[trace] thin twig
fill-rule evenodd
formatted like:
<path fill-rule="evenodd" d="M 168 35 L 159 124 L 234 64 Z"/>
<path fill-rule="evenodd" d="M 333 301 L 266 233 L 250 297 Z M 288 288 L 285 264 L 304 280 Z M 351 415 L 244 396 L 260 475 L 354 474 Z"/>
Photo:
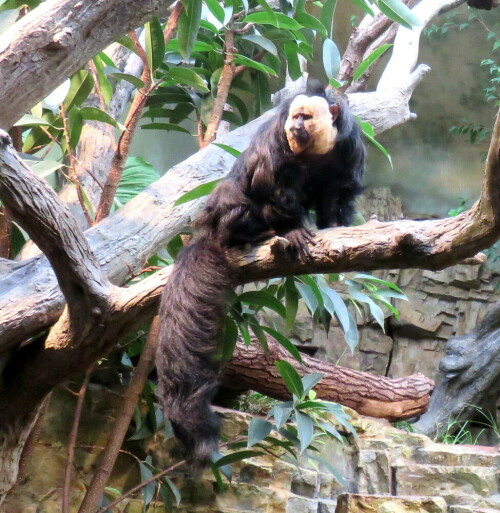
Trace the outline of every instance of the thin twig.
<path fill-rule="evenodd" d="M 98 72 L 95 63 L 91 59 L 88 64 L 89 69 L 93 77 L 94 81 L 94 86 L 99 102 L 100 107 L 102 111 L 107 111 L 107 107 L 99 80 Z"/>
<path fill-rule="evenodd" d="M 111 510 L 115 506 L 134 493 L 138 491 L 154 481 L 156 481 L 185 463 L 185 460 L 182 460 L 156 474 L 147 480 L 140 483 L 107 505 L 97 510 L 97 513 L 104 513 Z"/>
<path fill-rule="evenodd" d="M 124 396 L 123 401 L 111 432 L 99 466 L 95 473 L 77 513 L 91 513 L 95 512 L 119 453 L 133 414 L 149 374 L 153 366 L 159 323 L 159 317 L 155 316 L 141 356 L 135 370 L 129 386 Z M 109 504 L 105 510 L 110 508 Z"/>
<path fill-rule="evenodd" d="M 78 434 L 84 400 L 86 392 L 95 364 L 92 364 L 88 369 L 85 374 L 83 382 L 77 395 L 77 402 L 71 431 L 67 449 L 67 458 L 64 481 L 62 496 L 62 513 L 69 513 L 70 509 L 70 492 L 71 480 L 75 450 Z"/>
<path fill-rule="evenodd" d="M 68 120 L 65 108 L 61 103 L 60 109 L 60 113 L 63 124 L 63 134 L 66 142 L 66 146 L 70 163 L 69 168 L 70 181 L 73 183 L 76 189 L 77 195 L 82 211 L 89 226 L 93 224 L 90 214 L 86 206 L 81 187 L 76 171 L 76 164 L 77 162 L 71 146 L 71 137 L 69 129 Z"/>
<path fill-rule="evenodd" d="M 228 29 L 225 32 L 225 59 L 223 69 L 217 87 L 217 94 L 215 99 L 210 117 L 201 146 L 203 148 L 212 142 L 216 137 L 217 131 L 223 116 L 225 106 L 235 71 L 234 58 L 235 49 L 234 48 L 234 35 L 232 30 Z"/>

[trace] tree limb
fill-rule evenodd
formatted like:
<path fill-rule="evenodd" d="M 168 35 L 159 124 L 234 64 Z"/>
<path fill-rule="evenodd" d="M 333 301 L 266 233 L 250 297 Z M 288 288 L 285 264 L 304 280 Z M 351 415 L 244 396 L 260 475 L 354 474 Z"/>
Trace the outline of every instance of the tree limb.
<path fill-rule="evenodd" d="M 2 109 L 0 116 L 0 126 L 7 130 L 25 112 L 48 94 L 65 79 L 84 66 L 88 60 L 119 37 L 147 21 L 153 16 L 165 15 L 172 0 L 149 0 L 145 2 L 138 2 L 134 0 L 97 0 L 93 2 L 83 2 L 79 0 L 47 0 L 30 12 L 0 36 L 0 102 Z M 18 84 L 29 84 L 29 87 L 20 88 Z"/>
<path fill-rule="evenodd" d="M 407 79 L 413 72 L 417 63 L 419 48 L 419 41 L 422 31 L 429 22 L 437 15 L 443 12 L 457 7 L 465 2 L 465 0 L 423 0 L 412 9 L 412 13 L 416 15 L 421 22 L 421 25 L 408 29 L 404 27 L 399 27 L 395 40 L 391 58 L 386 66 L 377 86 L 377 91 L 404 88 Z"/>
<path fill-rule="evenodd" d="M 420 374 L 403 378 L 393 379 L 358 371 L 327 363 L 302 354 L 302 366 L 280 345 L 268 338 L 268 351 L 264 352 L 258 341 L 254 339 L 250 347 L 238 342 L 232 359 L 224 369 L 223 386 L 240 390 L 250 389 L 280 400 L 290 400 L 291 396 L 274 364 L 279 360 L 284 360 L 291 364 L 302 375 L 318 372 L 325 374 L 323 378 L 314 388 L 318 398 L 339 403 L 352 408 L 360 414 L 392 420 L 400 420 L 421 414 L 425 411 L 434 385 L 433 381 Z"/>
<path fill-rule="evenodd" d="M 108 296 L 111 285 L 96 259 L 85 237 L 72 216 L 46 181 L 39 178 L 22 162 L 11 145 L 11 139 L 6 132 L 0 132 L 0 196 L 12 215 L 24 228 L 47 257 L 57 277 L 58 283 L 65 297 L 71 320 L 70 332 L 81 335 L 85 332 L 91 317 L 95 323 L 109 308 Z"/>

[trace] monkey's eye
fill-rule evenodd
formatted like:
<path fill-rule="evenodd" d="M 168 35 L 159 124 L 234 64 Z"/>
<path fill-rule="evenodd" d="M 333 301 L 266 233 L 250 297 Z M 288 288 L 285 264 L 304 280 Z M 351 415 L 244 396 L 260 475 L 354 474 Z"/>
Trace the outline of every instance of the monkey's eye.
<path fill-rule="evenodd" d="M 313 116 L 311 114 L 299 113 L 292 116 L 293 119 L 301 119 L 304 121 L 306 121 L 312 119 Z"/>

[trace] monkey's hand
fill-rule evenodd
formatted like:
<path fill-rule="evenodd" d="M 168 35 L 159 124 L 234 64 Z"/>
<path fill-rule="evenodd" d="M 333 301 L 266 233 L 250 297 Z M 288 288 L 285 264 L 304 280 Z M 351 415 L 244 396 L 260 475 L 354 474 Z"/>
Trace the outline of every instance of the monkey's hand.
<path fill-rule="evenodd" d="M 315 246 L 314 233 L 306 228 L 298 228 L 287 233 L 284 237 L 288 240 L 289 244 L 287 251 L 292 258 L 304 258 L 311 257 L 311 252 L 308 244 Z"/>

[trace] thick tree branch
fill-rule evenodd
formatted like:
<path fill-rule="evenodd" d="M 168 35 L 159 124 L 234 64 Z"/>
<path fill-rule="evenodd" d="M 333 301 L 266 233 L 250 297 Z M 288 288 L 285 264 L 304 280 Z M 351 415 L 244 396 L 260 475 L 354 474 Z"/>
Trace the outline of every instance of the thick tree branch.
<path fill-rule="evenodd" d="M 250 389 L 280 400 L 290 400 L 291 396 L 274 364 L 279 360 L 284 360 L 291 364 L 302 375 L 318 372 L 324 374 L 324 378 L 314 388 L 318 398 L 339 403 L 352 408 L 360 414 L 392 420 L 399 420 L 421 414 L 425 411 L 434 385 L 433 381 L 420 374 L 398 379 L 393 379 L 358 371 L 327 363 L 302 354 L 302 365 L 292 358 L 288 352 L 274 341 L 268 339 L 269 349 L 266 353 L 255 339 L 248 348 L 242 343 L 238 343 L 232 359 L 224 369 L 223 386 L 240 390 Z"/>
<path fill-rule="evenodd" d="M 47 257 L 56 275 L 61 290 L 65 297 L 72 320 L 71 332 L 80 334 L 89 320 L 89 316 L 97 320 L 108 308 L 108 290 L 111 286 L 106 275 L 102 270 L 81 230 L 67 209 L 60 201 L 53 189 L 43 180 L 34 175 L 19 158 L 11 145 L 10 138 L 6 132 L 0 132 L 0 196 L 12 215 L 28 233 L 33 241 L 39 246 Z"/>
<path fill-rule="evenodd" d="M 455 419 L 464 422 L 474 416 L 477 412 L 476 407 L 480 405 L 487 391 L 499 383 L 500 369 L 500 308 L 495 308 L 471 333 L 448 340 L 446 344 L 446 353 L 439 365 L 441 375 L 431 399 L 428 410 L 413 426 L 414 430 L 432 437 L 446 430 L 447 426 Z"/>
<path fill-rule="evenodd" d="M 377 91 L 396 89 L 404 89 L 409 76 L 414 72 L 418 57 L 420 36 L 424 28 L 434 17 L 442 12 L 455 8 L 465 2 L 465 0 L 423 0 L 411 10 L 421 20 L 421 25 L 411 29 L 407 29 L 401 26 L 398 30 L 394 43 L 391 59 L 385 68 L 377 86 Z"/>
<path fill-rule="evenodd" d="M 150 0 L 139 2 L 132 0 L 98 0 L 91 2 L 83 2 L 79 0 L 47 0 L 25 16 L 10 29 L 4 32 L 0 38 L 0 102 L 2 106 L 0 117 L 0 126 L 7 129 L 25 112 L 43 98 L 65 79 L 81 68 L 96 54 L 120 36 L 142 24 L 154 15 L 158 16 L 165 15 L 170 4 L 171 0 Z M 29 87 L 20 88 L 18 84 L 29 84 Z"/>
<path fill-rule="evenodd" d="M 338 228 L 323 232 L 318 238 L 319 245 L 313 249 L 315 261 L 291 263 L 274 251 L 273 256 L 269 246 L 263 246 L 246 256 L 233 254 L 236 263 L 243 268 L 243 281 L 287 273 L 322 272 L 338 270 L 407 267 L 440 268 L 473 255 L 498 239 L 498 196 L 493 185 L 498 178 L 498 147 L 494 136 L 488 161 L 484 192 L 479 203 L 472 210 L 452 219 L 415 222 L 378 223 L 352 228 Z M 180 164 L 109 218 L 86 232 L 90 245 L 111 281 L 120 284 L 173 236 L 183 229 L 202 203 L 191 205 L 185 204 L 172 210 L 172 203 L 183 193 L 204 181 L 220 177 L 229 169 L 233 159 L 227 152 L 211 145 Z M 0 306 L 4 318 L 0 325 L 0 352 L 53 324 L 59 317 L 64 303 L 49 264 L 41 257 L 29 261 L 5 267 L 9 274 L 0 275 Z M 251 136 L 273 112 L 269 111 L 262 117 L 229 134 L 220 141 L 242 150 Z M 362 243 L 356 243 L 356 237 L 362 237 Z M 472 228 L 466 229 L 470 221 Z M 360 93 L 352 96 L 366 96 Z M 24 285 L 37 283 L 31 287 Z"/>

